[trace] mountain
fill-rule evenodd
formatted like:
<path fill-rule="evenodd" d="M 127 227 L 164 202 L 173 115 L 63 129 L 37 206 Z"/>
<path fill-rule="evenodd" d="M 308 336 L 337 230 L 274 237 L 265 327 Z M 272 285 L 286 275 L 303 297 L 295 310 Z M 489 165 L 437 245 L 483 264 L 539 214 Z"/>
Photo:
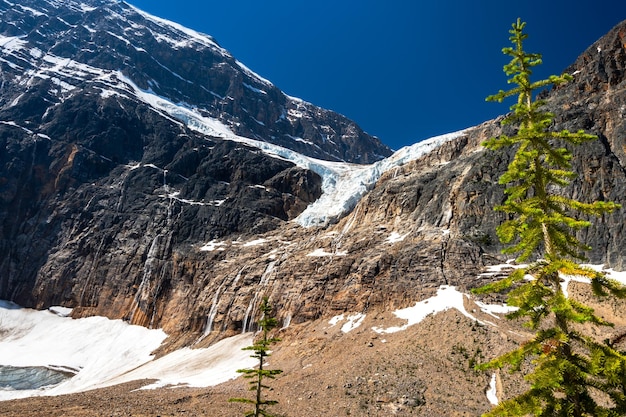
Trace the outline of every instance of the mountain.
<path fill-rule="evenodd" d="M 0 3 L 3 17 L 0 28 L 5 56 L 3 60 L 3 99 L 15 109 L 6 115 L 44 124 L 55 116 L 38 120 L 51 105 L 80 100 L 93 95 L 100 97 L 99 104 L 105 107 L 122 108 L 123 100 L 161 100 L 184 107 L 194 115 L 171 115 L 180 120 L 189 117 L 209 117 L 219 121 L 235 134 L 276 144 L 321 159 L 362 163 L 371 163 L 391 154 L 389 148 L 365 133 L 353 122 L 342 116 L 286 95 L 268 81 L 255 74 L 221 47 L 211 37 L 147 14 L 123 2 L 102 0 L 70 1 L 27 0 L 14 4 L 8 1 Z M 128 157 L 137 157 L 137 153 L 129 153 Z M 29 91 L 22 91 L 26 84 Z M 8 86 L 17 82 L 18 86 Z"/>
<path fill-rule="evenodd" d="M 184 346 L 207 347 L 222 339 L 255 330 L 260 297 L 268 295 L 283 326 L 275 359 L 286 372 L 277 381 L 286 409 L 298 415 L 373 415 L 476 415 L 488 409 L 491 380 L 500 398 L 519 389 L 520 378 L 474 372 L 468 364 L 522 342 L 528 335 L 520 326 L 502 320 L 484 305 L 503 301 L 498 297 L 477 300 L 463 294 L 499 275 L 509 260 L 501 254 L 494 228 L 505 218 L 491 209 L 505 197 L 497 180 L 513 154 L 487 151 L 480 142 L 509 129 L 498 120 L 419 143 L 393 153 L 343 117 L 287 96 L 236 61 L 211 38 L 148 15 L 118 1 L 23 1 L 18 5 L 1 0 L 0 57 L 2 80 L 0 93 L 0 215 L 0 297 L 27 307 L 65 306 L 75 318 L 99 315 L 164 331 L 169 337 L 159 349 L 160 356 Z M 626 206 L 626 25 L 624 21 L 583 53 L 567 71 L 575 81 L 545 93 L 548 108 L 556 114 L 554 129 L 587 130 L 600 138 L 574 150 L 574 168 L 580 175 L 562 193 L 584 201 L 611 200 Z M 588 262 L 618 271 L 626 268 L 626 239 L 623 210 L 595 219 L 579 236 L 593 247 Z M 606 338 L 624 331 L 623 304 L 597 305 L 603 315 L 619 324 Z M 420 325 L 408 326 L 407 308 L 427 305 L 440 313 L 424 318 Z M 584 284 L 571 283 L 571 294 L 586 298 Z M 223 389 L 235 395 L 240 386 L 235 381 Z"/>
<path fill-rule="evenodd" d="M 90 268 L 83 261 L 65 265 L 61 285 L 54 290 L 58 302 L 76 296 L 76 276 L 106 273 L 96 263 L 100 262 L 97 247 L 119 245 L 118 238 L 132 243 L 123 251 L 143 264 L 159 242 L 169 257 L 172 245 L 194 244 L 238 233 L 255 234 L 269 230 L 295 217 L 321 194 L 321 177 L 286 160 L 266 155 L 295 154 L 307 164 L 311 157 L 356 163 L 373 162 L 391 154 L 388 148 L 342 116 L 288 96 L 251 71 L 216 44 L 212 38 L 146 14 L 120 1 L 30 1 L 17 3 L 1 2 L 0 34 L 2 77 L 0 96 L 0 135 L 4 151 L 0 159 L 0 210 L 2 250 L 0 296 L 32 306 L 36 301 L 29 294 L 48 261 L 63 252 L 73 258 L 75 249 L 92 258 Z M 116 267 L 122 271 L 132 264 L 128 258 Z"/>

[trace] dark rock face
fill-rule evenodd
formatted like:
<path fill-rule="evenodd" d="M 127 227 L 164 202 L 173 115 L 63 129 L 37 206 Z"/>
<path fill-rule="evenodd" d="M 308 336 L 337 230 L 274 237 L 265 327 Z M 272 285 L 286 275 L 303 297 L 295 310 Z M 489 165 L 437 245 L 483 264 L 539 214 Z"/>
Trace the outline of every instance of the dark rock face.
<path fill-rule="evenodd" d="M 266 232 L 293 218 L 321 194 L 321 181 L 317 175 L 233 142 L 208 139 L 184 130 L 162 118 L 149 117 L 146 121 L 135 120 L 134 115 L 120 114 L 118 118 L 99 116 L 96 111 L 85 123 L 70 124 L 62 118 L 54 118 L 41 137 L 12 125 L 0 124 L 0 142 L 6 150 L 0 157 L 2 165 L 0 204 L 3 255 L 0 265 L 3 295 L 27 304 L 38 302 L 65 302 L 77 296 L 77 288 L 70 282 L 97 273 L 106 277 L 108 273 L 101 256 L 122 264 L 109 273 L 122 273 L 136 261 L 143 265 L 151 256 L 150 247 L 161 245 L 159 256 L 163 259 L 170 258 L 173 247 L 198 243 L 235 234 L 254 234 Z M 36 286 L 37 275 L 43 278 L 57 277 L 62 288 L 55 287 L 44 300 L 30 293 Z M 76 137 L 64 141 L 50 140 L 58 126 L 57 119 Z M 127 138 L 142 138 L 139 150 L 126 145 Z M 102 115 L 110 110 L 103 102 Z M 106 131 L 98 130 L 98 125 L 107 125 Z"/>
<path fill-rule="evenodd" d="M 494 277 L 481 274 L 485 266 L 506 262 L 494 230 L 504 217 L 491 209 L 504 200 L 504 188 L 497 183 L 513 152 L 487 152 L 479 143 L 501 132 L 500 119 L 478 126 L 415 161 L 388 171 L 348 216 L 328 228 L 303 228 L 290 221 L 321 195 L 321 177 L 240 143 L 221 139 L 220 133 L 181 122 L 192 108 L 196 117 L 213 117 L 239 135 L 272 142 L 320 158 L 370 162 L 389 151 L 345 118 L 288 97 L 244 68 L 208 37 L 188 36 L 178 29 L 147 19 L 123 3 L 92 0 L 82 9 L 70 0 L 62 10 L 52 2 L 27 1 L 22 7 L 0 3 L 1 20 L 0 155 L 0 296 L 34 308 L 58 304 L 74 308 L 74 316 L 100 314 L 147 326 L 161 327 L 188 343 L 207 335 L 205 344 L 221 336 L 253 329 L 260 298 L 269 295 L 284 325 L 334 314 L 406 307 L 446 284 L 468 289 Z M 626 118 L 626 35 L 625 22 L 585 52 L 567 72 L 575 73 L 575 81 L 547 94 L 547 106 L 557 114 L 554 129 L 586 130 L 599 136 L 599 140 L 574 149 L 574 167 L 581 175 L 562 193 L 584 201 L 611 200 L 626 205 Z M 590 261 L 618 269 L 626 268 L 624 209 L 598 219 L 579 236 L 591 245 Z M 26 8 L 45 10 L 48 16 L 62 13 L 60 20 L 30 12 Z"/>
<path fill-rule="evenodd" d="M 615 201 L 622 204 L 622 209 L 612 215 L 590 220 L 594 223 L 592 227 L 581 231 L 580 238 L 592 246 L 592 250 L 588 255 L 593 262 L 605 262 L 622 270 L 626 267 L 626 231 L 624 222 L 626 210 L 626 85 L 626 22 L 622 22 L 602 38 L 589 47 L 566 71 L 574 75 L 575 80 L 561 87 L 550 95 L 548 106 L 556 114 L 555 129 L 567 129 L 571 131 L 582 129 L 596 135 L 599 139 L 574 149 L 574 167 L 579 176 L 568 188 L 568 195 L 583 201 Z"/>
<path fill-rule="evenodd" d="M 41 0 L 26 0 L 15 6 L 5 1 L 1 5 L 0 37 L 13 38 L 4 48 L 9 59 L 1 61 L 3 82 L 1 104 L 4 108 L 25 92 L 22 85 L 26 80 L 21 76 L 26 72 L 29 90 L 10 113 L 18 117 L 13 120 L 23 120 L 23 109 L 27 107 L 35 124 L 52 104 L 78 94 L 105 94 L 124 77 L 132 81 L 139 89 L 196 110 L 203 115 L 219 120 L 238 135 L 277 144 L 315 158 L 361 163 L 371 163 L 391 154 L 390 149 L 364 132 L 353 122 L 340 115 L 286 95 L 268 81 L 253 73 L 218 45 L 212 38 L 148 16 L 123 2 L 104 0 L 49 2 Z M 90 92 L 85 91 L 87 85 L 94 87 Z"/>
<path fill-rule="evenodd" d="M 179 85 L 181 75 L 165 68 L 165 63 L 180 66 L 180 73 L 202 79 L 208 74 L 241 89 L 243 85 L 261 84 L 277 96 L 277 103 L 268 99 L 264 104 L 280 109 L 295 102 L 236 63 L 234 59 L 206 37 L 190 38 L 181 31 L 146 19 L 123 3 L 102 1 L 53 3 L 33 1 L 19 4 L 0 3 L 2 45 L 0 103 L 0 239 L 0 296 L 33 306 L 54 303 L 91 304 L 85 286 L 92 282 L 126 280 L 134 262 L 143 264 L 157 255 L 167 260 L 175 247 L 209 241 L 223 236 L 264 233 L 295 217 L 322 193 L 320 176 L 243 145 L 198 133 L 140 99 L 125 77 L 152 90 L 164 84 L 158 94 L 176 93 L 175 100 L 203 99 L 193 95 L 208 88 L 189 81 Z M 387 148 L 365 134 L 361 147 L 344 143 L 342 157 L 366 153 L 367 141 L 384 154 Z M 329 121 L 320 116 L 319 123 L 336 124 L 337 129 L 351 130 L 354 124 L 328 111 Z M 317 145 L 320 156 L 327 157 L 336 150 Z M 236 116 L 226 113 L 233 125 L 245 129 Z M 215 103 L 206 102 L 205 114 L 215 110 Z M 212 62 L 217 60 L 218 73 L 211 75 Z M 171 46 L 172 38 L 181 43 L 180 48 Z M 241 100 L 251 99 L 248 93 L 239 95 Z M 193 64 L 208 61 L 207 68 Z M 232 72 L 225 78 L 221 68 Z M 255 102 L 259 109 L 264 106 L 262 101 Z M 242 102 L 233 106 L 241 111 Z"/>

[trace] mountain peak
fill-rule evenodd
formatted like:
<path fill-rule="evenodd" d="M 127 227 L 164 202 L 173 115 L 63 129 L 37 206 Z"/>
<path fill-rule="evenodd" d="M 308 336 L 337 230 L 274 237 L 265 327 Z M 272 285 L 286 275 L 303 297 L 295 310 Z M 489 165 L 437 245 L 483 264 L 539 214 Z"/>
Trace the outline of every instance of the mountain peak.
<path fill-rule="evenodd" d="M 3 63 L 14 71 L 4 79 L 19 79 L 24 71 L 30 74 L 30 84 L 38 84 L 43 79 L 62 82 L 64 92 L 74 87 L 84 90 L 88 87 L 104 90 L 126 90 L 125 86 L 114 80 L 114 75 L 119 72 L 141 89 L 179 105 L 192 109 L 201 116 L 217 119 L 237 135 L 282 146 L 316 158 L 359 163 L 371 163 L 391 154 L 390 150 L 377 139 L 365 133 L 355 123 L 340 115 L 285 95 L 269 81 L 255 73 L 218 45 L 213 38 L 173 22 L 150 15 L 124 2 L 102 0 L 61 2 L 38 0 L 26 0 L 19 5 L 4 1 L 0 5 L 3 16 L 0 26 L 3 49 L 10 53 Z M 77 70 L 64 72 L 70 66 Z"/>

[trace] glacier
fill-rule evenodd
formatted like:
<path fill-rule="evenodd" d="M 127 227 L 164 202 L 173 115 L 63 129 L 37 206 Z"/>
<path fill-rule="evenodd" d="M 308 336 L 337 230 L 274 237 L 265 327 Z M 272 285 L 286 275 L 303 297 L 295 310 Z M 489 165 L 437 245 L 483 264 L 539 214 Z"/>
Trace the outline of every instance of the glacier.
<path fill-rule="evenodd" d="M 410 146 L 402 148 L 389 157 L 369 165 L 361 165 L 343 162 L 326 161 L 306 156 L 284 147 L 266 142 L 237 135 L 219 120 L 201 115 L 198 109 L 190 107 L 182 103 L 175 103 L 148 90 L 142 90 L 131 80 L 119 72 L 116 77 L 127 86 L 127 91 L 159 113 L 183 124 L 188 128 L 205 135 L 238 142 L 258 149 L 271 156 L 289 161 L 300 167 L 317 173 L 322 179 L 322 195 L 294 220 L 304 227 L 325 226 L 352 210 L 358 202 L 374 185 L 384 173 L 425 155 L 445 143 L 461 136 L 468 130 L 466 129 L 433 137 Z"/>
<path fill-rule="evenodd" d="M 147 105 L 157 113 L 177 124 L 207 136 L 234 141 L 256 148 L 271 156 L 289 161 L 300 167 L 317 173 L 322 179 L 322 196 L 294 220 L 304 227 L 325 226 L 337 220 L 355 207 L 357 203 L 374 185 L 383 173 L 420 157 L 446 142 L 462 135 L 466 130 L 450 133 L 425 140 L 399 150 L 389 157 L 369 165 L 361 165 L 342 162 L 332 162 L 305 156 L 289 149 L 260 140 L 237 135 L 221 121 L 201 114 L 207 110 L 182 102 L 175 102 L 168 98 L 156 94 L 153 90 L 139 88 L 135 82 L 120 71 L 98 68 L 66 58 L 56 56 L 50 52 L 34 51 L 20 37 L 0 37 L 0 48 L 5 54 L 14 55 L 32 64 L 33 68 L 26 71 L 21 82 L 28 83 L 34 78 L 50 79 L 59 86 L 58 97 L 62 102 L 86 81 L 101 90 L 101 97 L 119 96 L 126 99 L 131 97 Z M 197 32 L 170 21 L 156 17 L 131 6 L 133 10 L 154 23 L 172 29 L 187 42 L 215 50 L 222 55 L 231 56 L 222 48 L 209 36 Z M 238 66 L 261 85 L 272 86 L 271 82 L 258 75 L 237 60 Z M 181 41 L 173 39 L 160 39 L 178 46 Z M 300 99 L 289 96 L 293 100 L 305 103 Z M 263 90 L 253 87 L 262 95 Z"/>

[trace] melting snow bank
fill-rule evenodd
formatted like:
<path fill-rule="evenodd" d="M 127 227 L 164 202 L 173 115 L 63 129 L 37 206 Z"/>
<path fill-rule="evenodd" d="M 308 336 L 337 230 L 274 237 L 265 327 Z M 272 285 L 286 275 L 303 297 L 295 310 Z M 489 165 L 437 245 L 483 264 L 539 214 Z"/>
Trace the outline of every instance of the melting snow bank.
<path fill-rule="evenodd" d="M 392 333 L 405 330 L 410 326 L 417 324 L 424 320 L 427 316 L 455 308 L 465 316 L 482 324 L 496 325 L 490 322 L 480 320 L 467 312 L 464 306 L 464 297 L 470 298 L 471 297 L 458 291 L 452 286 L 441 286 L 438 290 L 436 296 L 430 298 L 416 303 L 415 306 L 397 310 L 393 313 L 399 318 L 407 321 L 405 325 L 386 328 L 375 327 L 371 328 L 378 333 Z M 495 314 L 506 314 L 516 310 L 516 307 L 504 305 L 499 305 L 485 304 L 477 300 L 473 300 L 475 304 L 479 307 L 481 311 L 497 319 L 501 318 Z M 610 269 L 604 269 L 602 265 L 583 265 L 595 270 L 602 271 L 610 278 L 626 285 L 626 271 L 622 272 L 617 272 Z M 572 281 L 585 282 L 590 282 L 580 277 L 572 277 L 564 276 L 562 284 L 566 295 L 568 283 Z M 490 271 L 499 271 L 505 268 L 517 268 L 521 266 L 507 264 L 490 267 Z M 338 316 L 339 320 L 343 319 L 343 316 Z"/>
<path fill-rule="evenodd" d="M 619 272 L 612 269 L 605 269 L 603 265 L 583 264 L 582 266 L 592 269 L 599 272 L 603 272 L 608 278 L 616 281 L 623 285 L 626 285 L 626 271 Z M 561 281 L 562 290 L 566 297 L 570 296 L 569 295 L 568 290 L 569 283 L 573 281 L 578 282 L 586 283 L 590 283 L 590 279 L 585 277 L 564 275 L 561 275 L 562 283 Z"/>
<path fill-rule="evenodd" d="M 158 379 L 156 383 L 143 387 L 143 389 L 151 389 L 175 385 L 183 385 L 191 387 L 201 387 L 212 386 L 235 378 L 239 375 L 235 370 L 252 367 L 258 362 L 250 356 L 250 352 L 242 350 L 243 347 L 252 345 L 253 341 L 252 333 L 245 333 L 221 341 L 205 349 L 199 349 L 183 348 L 151 362 L 147 363 L 143 366 L 109 382 L 116 384 L 142 379 Z"/>
<path fill-rule="evenodd" d="M 399 318 L 407 321 L 405 325 L 385 328 L 377 327 L 373 327 L 372 330 L 380 334 L 387 333 L 393 333 L 405 330 L 409 327 L 419 323 L 430 315 L 446 311 L 453 308 L 458 310 L 465 316 L 477 322 L 497 327 L 496 324 L 486 321 L 481 321 L 465 310 L 464 301 L 465 298 L 470 298 L 469 294 L 460 293 L 455 287 L 445 285 L 438 288 L 436 296 L 416 303 L 415 306 L 397 310 L 393 313 Z M 329 320 L 328 324 L 334 326 L 344 321 L 341 330 L 344 334 L 360 326 L 367 315 L 360 313 L 356 313 L 346 316 L 343 314 L 336 316 Z M 516 309 L 505 305 L 495 304 L 485 304 L 474 300 L 475 304 L 479 307 L 481 311 L 499 319 L 495 313 L 506 314 Z"/>
<path fill-rule="evenodd" d="M 346 317 L 342 314 L 338 316 L 333 317 L 328 323 L 329 325 L 334 326 L 341 322 L 345 320 L 346 322 L 342 325 L 341 330 L 343 333 L 347 333 L 359 327 L 362 323 L 366 316 L 365 314 L 360 313 L 356 313 Z"/>
<path fill-rule="evenodd" d="M 486 395 L 489 402 L 493 405 L 498 405 L 499 401 L 497 395 L 497 377 L 496 373 L 493 373 L 491 378 L 489 388 L 486 392 Z"/>
<path fill-rule="evenodd" d="M 4 400 L 43 395 L 60 395 L 113 385 L 137 379 L 155 379 L 160 381 L 153 386 L 184 384 L 192 386 L 212 386 L 238 376 L 236 370 L 254 365 L 253 359 L 241 348 L 252 344 L 252 334 L 240 335 L 223 341 L 206 349 L 182 349 L 154 361 L 152 352 L 160 346 L 167 336 L 162 330 L 152 330 L 139 326 L 130 325 L 120 320 L 111 320 L 101 317 L 74 319 L 62 316 L 52 311 L 38 311 L 22 308 L 10 302 L 0 301 L 0 366 L 9 371 L 13 368 L 46 368 L 76 375 L 56 385 L 32 389 L 0 389 L 0 400 Z M 38 387 L 35 380 L 33 386 Z"/>

